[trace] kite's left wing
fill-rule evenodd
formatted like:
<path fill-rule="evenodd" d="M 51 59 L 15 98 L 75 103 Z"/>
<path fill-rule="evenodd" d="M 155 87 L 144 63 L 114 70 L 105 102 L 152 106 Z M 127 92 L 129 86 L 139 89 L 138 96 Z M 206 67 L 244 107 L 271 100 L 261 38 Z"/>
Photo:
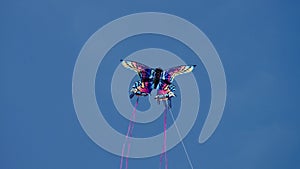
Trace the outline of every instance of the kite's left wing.
<path fill-rule="evenodd" d="M 147 69 L 151 69 L 151 68 L 143 64 L 133 61 L 125 60 L 121 60 L 122 65 L 126 68 L 128 68 L 135 71 L 136 73 L 140 73 L 142 71 Z"/>
<path fill-rule="evenodd" d="M 151 81 L 152 77 L 153 78 L 151 74 L 153 70 L 153 69 L 143 64 L 133 61 L 125 60 L 120 60 L 122 61 L 122 65 L 126 68 L 130 69 L 134 71 L 139 75 L 143 82 L 144 81 Z"/>

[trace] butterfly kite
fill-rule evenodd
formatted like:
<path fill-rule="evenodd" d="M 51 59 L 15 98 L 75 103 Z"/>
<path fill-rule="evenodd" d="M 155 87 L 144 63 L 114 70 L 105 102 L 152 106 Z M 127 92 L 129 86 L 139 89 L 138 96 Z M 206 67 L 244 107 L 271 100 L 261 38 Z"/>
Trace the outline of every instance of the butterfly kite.
<path fill-rule="evenodd" d="M 138 100 L 140 96 L 146 96 L 150 95 L 153 89 L 157 89 L 157 94 L 154 98 L 159 102 L 164 101 L 165 105 L 164 118 L 164 139 L 161 157 L 160 158 L 160 166 L 162 163 L 162 157 L 165 156 L 165 168 L 168 168 L 166 152 L 166 127 L 167 129 L 166 121 L 166 117 L 167 109 L 171 107 L 171 98 L 175 97 L 175 87 L 172 83 L 177 75 L 192 72 L 196 65 L 183 65 L 164 70 L 160 68 L 152 68 L 140 63 L 133 61 L 125 60 L 121 60 L 121 64 L 126 68 L 130 69 L 136 72 L 140 78 L 140 80 L 136 81 L 130 90 L 129 98 L 132 98 L 137 95 L 137 99 L 134 110 L 132 113 L 132 118 L 129 124 L 125 142 L 122 149 L 122 154 L 120 166 L 120 169 L 122 169 L 125 144 L 127 143 L 128 137 L 132 137 L 133 124 L 134 124 L 136 108 L 138 104 Z M 128 156 L 130 148 L 130 143 L 128 143 L 127 148 L 126 169 L 127 169 L 128 165 Z"/>

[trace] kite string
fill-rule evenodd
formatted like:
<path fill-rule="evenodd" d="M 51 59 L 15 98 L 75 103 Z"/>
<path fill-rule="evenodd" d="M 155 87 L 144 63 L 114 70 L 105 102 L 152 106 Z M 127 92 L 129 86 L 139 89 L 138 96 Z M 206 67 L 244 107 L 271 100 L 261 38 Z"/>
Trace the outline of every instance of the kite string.
<path fill-rule="evenodd" d="M 165 169 L 169 168 L 168 167 L 168 164 L 166 150 L 167 145 L 166 147 L 167 142 L 166 144 L 167 138 L 166 132 L 167 128 L 167 108 L 165 105 L 164 116 L 164 130 L 163 141 L 162 152 L 160 158 L 160 169 L 162 165 L 162 160 L 164 156 L 165 160 Z"/>
<path fill-rule="evenodd" d="M 192 164 L 191 160 L 187 151 L 184 143 L 180 132 L 177 126 L 175 119 L 173 115 L 173 113 L 170 107 L 169 107 L 168 111 L 169 111 L 175 127 L 181 143 L 183 147 L 184 151 L 188 161 L 191 168 L 191 169 L 195 169 L 194 168 Z"/>
<path fill-rule="evenodd" d="M 137 98 L 137 101 L 136 101 L 134 109 L 132 113 L 131 118 L 129 123 L 127 132 L 124 143 L 123 144 L 122 149 L 122 153 L 120 163 L 120 169 L 122 169 L 123 164 L 124 152 L 125 147 L 127 142 L 128 142 L 128 136 L 132 137 L 132 131 L 134 126 L 134 122 L 132 121 L 135 121 L 136 115 L 136 109 L 138 105 L 138 102 L 139 98 Z M 127 149 L 126 162 L 126 169 L 128 168 L 128 159 L 130 148 L 130 143 L 129 141 Z"/>

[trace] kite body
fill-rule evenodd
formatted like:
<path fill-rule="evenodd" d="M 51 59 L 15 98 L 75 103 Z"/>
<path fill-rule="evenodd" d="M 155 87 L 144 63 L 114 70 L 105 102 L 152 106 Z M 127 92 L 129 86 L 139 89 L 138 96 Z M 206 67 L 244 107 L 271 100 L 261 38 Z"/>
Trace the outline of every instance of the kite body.
<path fill-rule="evenodd" d="M 140 79 L 139 81 L 135 82 L 130 91 L 130 97 L 131 99 L 134 95 L 141 96 L 147 96 L 152 93 L 150 92 L 154 89 L 157 89 L 157 94 L 155 98 L 156 99 L 157 99 L 159 103 L 161 100 L 166 100 L 170 99 L 175 96 L 174 91 L 175 93 L 175 87 L 172 83 L 174 79 L 175 76 L 185 73 L 188 73 L 192 71 L 196 65 L 183 65 L 171 68 L 167 70 L 164 70 L 160 68 L 151 68 L 143 64 L 133 61 L 125 60 L 121 60 L 122 64 L 125 68 L 128 68 L 134 71 L 139 75 Z"/>

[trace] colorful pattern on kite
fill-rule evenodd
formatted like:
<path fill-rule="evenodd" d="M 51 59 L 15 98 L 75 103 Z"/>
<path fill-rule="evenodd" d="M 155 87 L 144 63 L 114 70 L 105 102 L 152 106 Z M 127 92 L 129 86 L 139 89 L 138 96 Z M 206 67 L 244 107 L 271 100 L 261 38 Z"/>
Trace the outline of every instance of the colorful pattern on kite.
<path fill-rule="evenodd" d="M 196 65 L 182 65 L 180 66 L 174 67 L 169 69 L 163 73 L 163 78 L 161 79 L 168 81 L 170 83 L 172 83 L 175 77 L 176 76 L 181 74 L 188 73 L 192 71 Z"/>
<path fill-rule="evenodd" d="M 191 72 L 194 68 L 197 65 L 183 65 L 171 68 L 165 71 L 164 71 L 160 68 L 151 68 L 143 64 L 134 61 L 122 60 L 121 59 L 123 67 L 133 70 L 138 74 L 141 79 L 135 83 L 130 91 L 130 98 L 131 98 L 135 95 L 142 96 L 146 96 L 151 93 L 152 89 L 158 89 L 157 96 L 158 99 L 162 99 L 174 97 L 175 87 L 172 83 L 175 77 L 178 75 Z"/>

